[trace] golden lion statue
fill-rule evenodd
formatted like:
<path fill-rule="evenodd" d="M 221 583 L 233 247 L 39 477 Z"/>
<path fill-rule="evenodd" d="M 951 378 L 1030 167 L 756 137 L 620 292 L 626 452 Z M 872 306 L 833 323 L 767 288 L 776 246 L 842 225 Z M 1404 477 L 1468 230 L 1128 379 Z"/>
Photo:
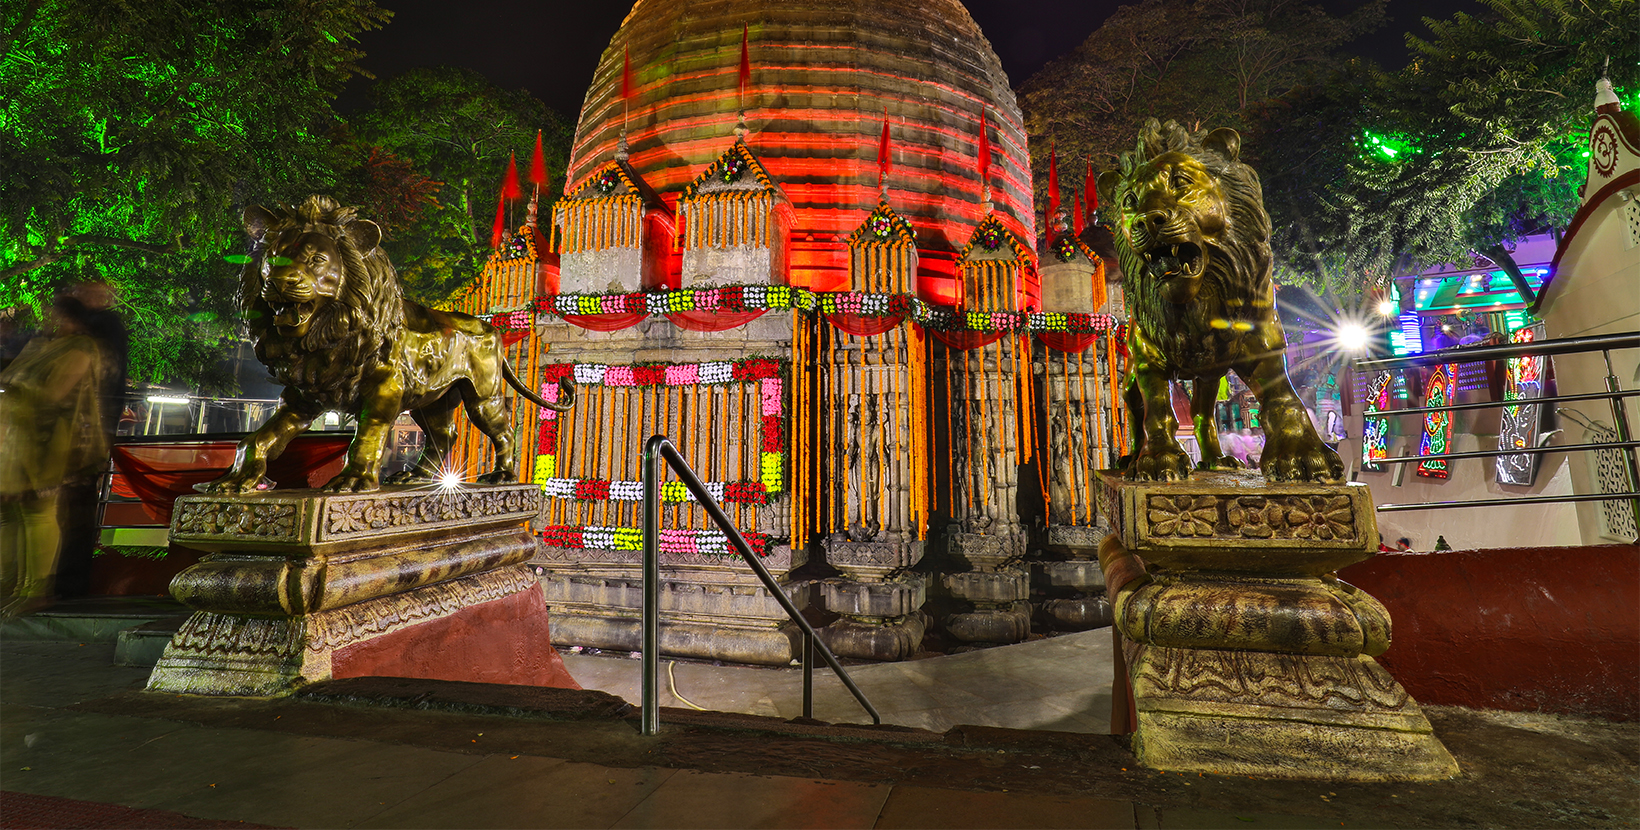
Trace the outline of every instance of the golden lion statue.
<path fill-rule="evenodd" d="M 1141 127 L 1136 149 L 1121 156 L 1119 169 L 1102 173 L 1098 185 L 1115 223 L 1113 229 L 1131 312 L 1128 340 L 1131 362 L 1123 397 L 1132 416 L 1134 453 L 1124 467 L 1131 478 L 1166 480 L 1189 476 L 1189 460 L 1174 436 L 1177 425 L 1170 402 L 1169 381 L 1186 378 L 1194 381 L 1191 410 L 1204 470 L 1235 468 L 1238 464 L 1220 451 L 1213 407 L 1221 380 L 1232 368 L 1258 398 L 1267 441 L 1259 466 L 1270 480 L 1342 481 L 1344 468 L 1338 454 L 1321 441 L 1287 377 L 1284 360 L 1286 344 L 1275 306 L 1269 222 L 1257 173 L 1239 161 L 1240 136 L 1227 127 L 1194 136 L 1171 120 L 1164 126 L 1151 118 Z"/>
<path fill-rule="evenodd" d="M 388 479 L 393 485 L 437 478 L 455 441 L 455 410 L 464 403 L 469 419 L 494 443 L 496 468 L 479 479 L 479 483 L 507 483 L 517 480 L 511 419 L 501 397 L 503 379 L 534 404 L 563 412 L 574 405 L 574 386 L 561 381 L 565 403 L 547 402 L 524 387 L 502 355 L 501 337 L 490 324 L 469 315 L 431 310 L 404 298 L 395 269 L 380 246 L 381 228 L 326 196 L 311 196 L 295 209 L 247 208 L 243 223 L 253 245 L 252 259 L 241 274 L 240 303 L 254 337 L 256 355 L 285 387 L 280 406 L 264 425 L 239 443 L 235 465 L 226 475 L 199 488 L 208 493 L 241 493 L 267 488 L 266 465 L 317 418 L 331 410 L 354 415 L 357 426 L 344 469 L 323 487 L 329 492 L 363 492 L 377 489 L 385 441 L 392 424 L 407 409 L 426 435 L 425 449 L 413 467 Z"/>

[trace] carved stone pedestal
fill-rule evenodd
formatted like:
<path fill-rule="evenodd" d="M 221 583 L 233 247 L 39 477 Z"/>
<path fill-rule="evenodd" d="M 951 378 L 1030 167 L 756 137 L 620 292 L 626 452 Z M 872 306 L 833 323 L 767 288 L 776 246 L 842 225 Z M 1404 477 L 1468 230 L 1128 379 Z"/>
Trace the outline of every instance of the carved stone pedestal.
<path fill-rule="evenodd" d="M 1408 693 L 1371 658 L 1389 648 L 1390 619 L 1382 604 L 1333 576 L 1337 568 L 1372 557 L 1376 541 L 1373 503 L 1364 485 L 1266 484 L 1258 474 L 1199 473 L 1183 483 L 1127 482 L 1112 474 L 1102 476 L 1101 511 L 1117 528 L 1100 550 L 1100 561 L 1115 604 L 1115 624 L 1122 636 L 1126 677 L 1118 676 L 1117 700 L 1131 693 L 1137 717 L 1133 749 L 1141 762 L 1156 769 L 1340 780 L 1437 780 L 1457 775 L 1456 764 Z"/>
<path fill-rule="evenodd" d="M 927 627 L 926 618 L 918 612 L 927 597 L 927 575 L 905 572 L 923 556 L 923 543 L 913 538 L 886 538 L 870 541 L 852 541 L 839 532 L 824 540 L 827 562 L 842 571 L 842 577 L 823 580 L 817 584 L 824 607 L 842 617 L 817 632 L 834 654 L 864 659 L 905 660 L 916 654 Z"/>
<path fill-rule="evenodd" d="M 661 652 L 666 655 L 783 666 L 801 656 L 800 633 L 777 601 L 738 556 L 662 552 L 659 594 Z M 620 651 L 636 651 L 642 646 L 642 552 L 546 547 L 535 562 L 544 570 L 539 578 L 554 619 L 553 635 L 556 643 Z M 782 544 L 762 560 L 792 603 L 801 609 L 810 602 L 812 583 L 788 580 L 787 571 L 804 560 Z"/>
<path fill-rule="evenodd" d="M 273 696 L 325 679 L 370 675 L 411 677 L 578 688 L 550 644 L 547 610 L 533 575 L 524 564 L 534 554 L 535 540 L 525 523 L 536 518 L 542 501 L 538 487 L 515 485 L 452 490 L 387 488 L 375 493 L 336 495 L 305 491 L 279 491 L 239 496 L 188 496 L 177 501 L 170 534 L 173 541 L 212 553 L 173 579 L 171 593 L 196 611 L 172 639 L 148 681 L 149 690 L 189 694 Z"/>

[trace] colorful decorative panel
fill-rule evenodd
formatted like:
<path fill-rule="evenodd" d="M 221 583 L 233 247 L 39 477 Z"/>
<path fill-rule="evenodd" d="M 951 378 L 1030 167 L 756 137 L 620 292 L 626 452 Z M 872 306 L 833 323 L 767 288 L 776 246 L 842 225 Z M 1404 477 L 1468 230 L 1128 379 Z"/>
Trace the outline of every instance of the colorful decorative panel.
<path fill-rule="evenodd" d="M 1543 406 L 1534 402 L 1505 405 L 1501 419 L 1499 441 L 1499 451 L 1534 447 L 1540 430 Z M 1542 397 L 1546 357 L 1541 356 L 1509 358 L 1505 363 L 1504 396 L 1505 401 L 1528 401 Z M 1496 457 L 1496 476 L 1498 483 L 1528 487 L 1534 482 L 1540 454 L 1509 454 Z M 1517 329 L 1509 336 L 1512 343 L 1526 344 L 1542 338 L 1543 326 L 1539 325 Z"/>
<path fill-rule="evenodd" d="M 1388 458 L 1389 418 L 1372 418 L 1371 413 L 1390 410 L 1393 382 L 1393 374 L 1389 371 L 1383 371 L 1374 375 L 1369 382 L 1366 403 L 1366 415 L 1363 422 L 1362 453 L 1362 468 L 1367 471 L 1378 472 L 1384 469 L 1378 462 Z"/>
<path fill-rule="evenodd" d="M 1445 411 L 1425 413 L 1423 435 L 1420 441 L 1419 455 L 1424 456 L 1445 454 L 1451 451 L 1452 413 Z M 1445 364 L 1435 367 L 1426 386 L 1423 407 L 1441 407 L 1450 405 L 1453 401 L 1456 383 L 1456 364 Z M 1420 476 L 1443 479 L 1448 478 L 1449 464 L 1447 458 L 1420 461 L 1417 472 Z"/>

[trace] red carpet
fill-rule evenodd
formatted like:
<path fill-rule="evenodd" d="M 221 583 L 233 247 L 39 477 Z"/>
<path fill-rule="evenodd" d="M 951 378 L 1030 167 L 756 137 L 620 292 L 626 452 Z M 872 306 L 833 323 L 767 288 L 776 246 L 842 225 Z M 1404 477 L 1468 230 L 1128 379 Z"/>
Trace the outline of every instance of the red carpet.
<path fill-rule="evenodd" d="M 131 808 L 119 805 L 13 792 L 0 792 L 0 828 L 8 830 L 159 830 L 170 828 L 193 830 L 197 828 L 267 828 L 271 826 L 244 822 L 203 819 L 165 810 Z"/>

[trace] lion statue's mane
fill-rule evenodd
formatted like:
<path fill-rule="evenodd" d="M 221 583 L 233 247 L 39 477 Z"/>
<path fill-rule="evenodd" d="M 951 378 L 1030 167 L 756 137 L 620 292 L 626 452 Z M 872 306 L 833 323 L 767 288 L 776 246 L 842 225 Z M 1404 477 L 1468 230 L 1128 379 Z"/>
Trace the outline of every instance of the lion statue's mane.
<path fill-rule="evenodd" d="M 1118 262 L 1127 278 L 1124 285 L 1131 315 L 1170 353 L 1183 353 L 1200 348 L 1200 333 L 1210 331 L 1213 318 L 1222 315 L 1227 301 L 1265 302 L 1265 307 L 1273 308 L 1272 257 L 1270 244 L 1271 226 L 1263 206 L 1261 182 L 1254 168 L 1203 145 L 1203 134 L 1193 134 L 1171 120 L 1164 126 L 1152 118 L 1142 127 L 1135 150 L 1122 154 L 1119 163 L 1122 186 L 1110 201 L 1118 205 L 1129 182 L 1149 160 L 1168 152 L 1179 152 L 1195 157 L 1218 181 L 1230 210 L 1227 232 L 1213 248 L 1196 302 L 1178 305 L 1166 301 L 1159 292 L 1159 281 L 1145 278 L 1146 267 L 1125 233 L 1114 234 Z"/>
<path fill-rule="evenodd" d="M 394 344 L 405 328 L 404 295 L 394 267 L 380 246 L 363 255 L 346 228 L 357 219 L 357 211 L 326 196 L 313 195 L 293 210 L 272 209 L 277 221 L 267 232 L 241 275 L 239 297 L 241 310 L 248 320 L 257 355 L 281 384 L 296 387 L 327 401 L 348 396 L 370 368 L 393 360 Z M 273 311 L 263 296 L 263 260 L 281 236 L 320 232 L 336 243 L 342 258 L 343 281 L 334 299 L 321 306 L 304 335 L 290 339 L 280 334 L 273 322 Z"/>

